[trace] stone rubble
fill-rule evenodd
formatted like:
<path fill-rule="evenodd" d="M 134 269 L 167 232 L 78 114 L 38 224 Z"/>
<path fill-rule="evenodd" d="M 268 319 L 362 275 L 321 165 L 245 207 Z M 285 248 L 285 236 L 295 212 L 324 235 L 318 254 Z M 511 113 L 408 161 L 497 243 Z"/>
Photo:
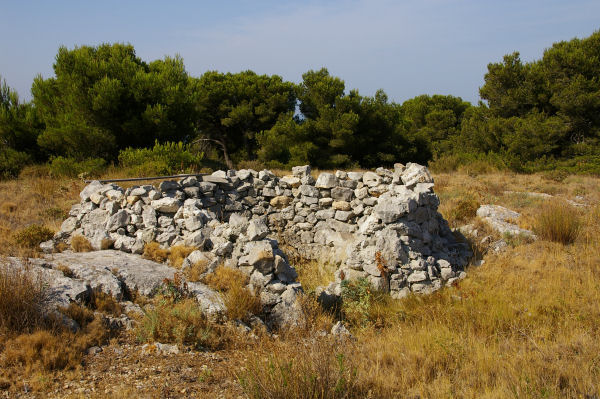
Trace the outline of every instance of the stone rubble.
<path fill-rule="evenodd" d="M 52 243 L 43 243 L 46 252 L 60 241 L 68 243 L 75 234 L 85 236 L 96 250 L 111 249 L 141 255 L 146 244 L 155 241 L 165 248 L 180 245 L 197 247 L 184 262 L 183 268 L 204 261 L 210 274 L 220 264 L 241 270 L 250 277 L 250 286 L 259 292 L 270 327 L 300 323 L 301 313 L 295 300 L 302 287 L 296 280 L 297 275 L 279 244 L 291 245 L 302 257 L 332 261 L 339 264 L 335 283 L 321 289 L 322 296 L 339 296 L 341 280 L 367 278 L 374 288 L 390 292 L 393 297 L 400 298 L 411 292 L 429 293 L 464 276 L 464 269 L 471 254 L 467 245 L 456 240 L 443 217 L 437 211 L 439 200 L 433 191 L 433 180 L 426 167 L 410 163 L 405 166 L 397 163 L 392 170 L 379 168 L 374 171 L 322 173 L 314 180 L 309 165 L 294 167 L 291 175 L 280 178 L 269 171 L 240 170 L 216 171 L 212 175 L 187 177 L 174 181 L 164 181 L 157 186 L 145 185 L 124 189 L 114 184 L 90 183 L 80 194 L 81 202 L 73 206 Z M 86 271 L 78 269 L 79 274 L 90 280 L 103 280 L 101 288 L 119 296 L 119 280 L 110 279 L 100 265 Z M 120 272 L 140 289 L 151 290 L 151 285 L 134 276 L 133 265 Z M 220 313 L 224 306 L 210 299 L 202 305 L 208 311 Z M 62 263 L 85 254 L 53 254 Z M 204 286 L 197 289 L 198 302 L 208 295 Z"/>

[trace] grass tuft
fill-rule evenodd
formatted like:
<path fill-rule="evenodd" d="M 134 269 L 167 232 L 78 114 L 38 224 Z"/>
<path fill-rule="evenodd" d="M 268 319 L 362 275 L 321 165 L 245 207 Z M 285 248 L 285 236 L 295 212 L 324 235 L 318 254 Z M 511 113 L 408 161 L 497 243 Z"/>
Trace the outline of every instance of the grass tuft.
<path fill-rule="evenodd" d="M 93 248 L 91 244 L 88 239 L 80 235 L 74 235 L 71 239 L 71 248 L 72 248 L 74 252 L 89 252 L 93 251 Z"/>
<path fill-rule="evenodd" d="M 261 312 L 260 298 L 246 286 L 248 282 L 248 278 L 244 273 L 239 270 L 223 266 L 218 266 L 214 272 L 204 277 L 203 282 L 212 288 L 222 293 L 225 305 L 227 309 L 227 314 L 230 319 L 246 320 L 249 315 L 255 315 Z"/>
<path fill-rule="evenodd" d="M 171 266 L 177 268 L 177 269 L 181 268 L 183 262 L 188 255 L 197 249 L 196 247 L 182 246 L 174 246 L 169 249 L 168 261 Z"/>
<path fill-rule="evenodd" d="M 552 201 L 543 205 L 541 211 L 538 216 L 533 230 L 543 239 L 564 244 L 572 244 L 577 238 L 581 229 L 581 219 L 578 211 L 573 206 L 561 201 Z"/>
<path fill-rule="evenodd" d="M 147 259 L 160 263 L 164 263 L 168 259 L 169 253 L 168 249 L 163 249 L 158 242 L 150 242 L 144 246 L 144 251 L 142 256 Z"/>
<path fill-rule="evenodd" d="M 17 333 L 30 332 L 36 329 L 46 326 L 47 322 L 45 316 L 45 307 L 49 298 L 49 293 L 45 285 L 41 276 L 37 275 L 30 271 L 13 268 L 4 265 L 0 265 L 0 332 L 10 333 Z"/>

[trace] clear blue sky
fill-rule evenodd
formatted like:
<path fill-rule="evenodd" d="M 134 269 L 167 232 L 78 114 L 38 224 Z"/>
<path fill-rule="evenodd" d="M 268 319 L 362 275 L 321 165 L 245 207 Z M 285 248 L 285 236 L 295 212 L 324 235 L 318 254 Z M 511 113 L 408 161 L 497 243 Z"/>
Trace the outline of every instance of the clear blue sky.
<path fill-rule="evenodd" d="M 105 42 L 127 42 L 134 45 L 138 56 L 147 61 L 175 54 L 182 55 L 189 74 L 197 76 L 208 70 L 236 72 L 249 69 L 262 74 L 277 74 L 290 81 L 299 82 L 303 72 L 325 66 L 333 74 L 345 80 L 347 90 L 355 88 L 363 95 L 372 95 L 382 87 L 391 99 L 400 102 L 420 94 L 452 94 L 472 102 L 478 102 L 478 93 L 488 63 L 500 61 L 503 55 L 517 50 L 525 61 L 538 59 L 553 42 L 587 36 L 600 28 L 600 0 L 347 0 L 290 2 L 281 0 L 190 1 L 61 1 L 16 1 L 0 0 L 0 75 L 25 99 L 29 99 L 32 80 L 37 73 L 47 77 L 53 76 L 52 64 L 59 46 L 95 45 Z"/>

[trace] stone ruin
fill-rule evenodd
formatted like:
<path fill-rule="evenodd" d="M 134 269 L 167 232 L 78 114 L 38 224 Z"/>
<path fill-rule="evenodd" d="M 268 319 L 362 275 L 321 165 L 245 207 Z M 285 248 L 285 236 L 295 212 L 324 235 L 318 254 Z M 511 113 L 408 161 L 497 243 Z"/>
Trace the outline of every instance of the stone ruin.
<path fill-rule="evenodd" d="M 210 175 L 185 177 L 179 180 L 162 181 L 158 186 L 144 185 L 124 189 L 114 184 L 91 183 L 80 193 L 81 203 L 74 205 L 53 240 L 42 244 L 42 249 L 51 253 L 58 242 L 69 243 L 72 237 L 81 235 L 87 238 L 95 250 L 111 249 L 141 255 L 146 244 L 155 241 L 165 248 L 180 245 L 197 247 L 183 262 L 183 270 L 201 260 L 208 265 L 206 273 L 212 273 L 219 264 L 241 270 L 249 276 L 250 286 L 257 291 L 272 325 L 283 325 L 297 321 L 296 295 L 301 291 L 296 272 L 282 248 L 291 248 L 303 257 L 337 263 L 336 281 L 317 291 L 324 302 L 340 297 L 341 281 L 366 278 L 374 288 L 388 292 L 396 299 L 411 293 L 430 293 L 464 276 L 464 269 L 471 254 L 468 246 L 457 240 L 438 210 L 439 200 L 433 190 L 433 180 L 426 167 L 409 162 L 406 166 L 397 163 L 393 170 L 379 168 L 374 172 L 323 172 L 314 180 L 309 166 L 294 167 L 290 176 L 278 177 L 269 171 L 239 170 L 217 171 Z M 202 304 L 204 289 L 198 288 L 198 301 Z M 56 259 L 73 255 L 53 254 Z M 205 309 L 215 308 L 209 302 Z"/>

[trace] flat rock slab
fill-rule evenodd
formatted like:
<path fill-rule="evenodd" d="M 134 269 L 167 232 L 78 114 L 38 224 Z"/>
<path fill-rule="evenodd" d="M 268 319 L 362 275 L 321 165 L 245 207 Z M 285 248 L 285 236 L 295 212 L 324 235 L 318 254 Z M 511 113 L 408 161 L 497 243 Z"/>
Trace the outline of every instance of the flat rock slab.
<path fill-rule="evenodd" d="M 103 280 L 110 281 L 108 274 L 120 280 L 131 290 L 137 290 L 141 295 L 152 296 L 162 284 L 165 279 L 173 279 L 176 269 L 153 261 L 142 258 L 138 255 L 131 254 L 115 250 L 103 250 L 83 253 L 76 253 L 67 251 L 46 256 L 46 262 L 67 266 L 74 271 L 77 276 L 79 272 L 81 277 L 89 276 L 90 281 L 98 281 L 92 276 L 102 276 Z"/>
<path fill-rule="evenodd" d="M 535 239 L 536 237 L 532 231 L 521 228 L 515 224 L 520 215 L 519 213 L 498 205 L 482 205 L 477 211 L 477 216 L 486 222 L 495 230 L 501 234 L 520 235 L 524 235 Z"/>

